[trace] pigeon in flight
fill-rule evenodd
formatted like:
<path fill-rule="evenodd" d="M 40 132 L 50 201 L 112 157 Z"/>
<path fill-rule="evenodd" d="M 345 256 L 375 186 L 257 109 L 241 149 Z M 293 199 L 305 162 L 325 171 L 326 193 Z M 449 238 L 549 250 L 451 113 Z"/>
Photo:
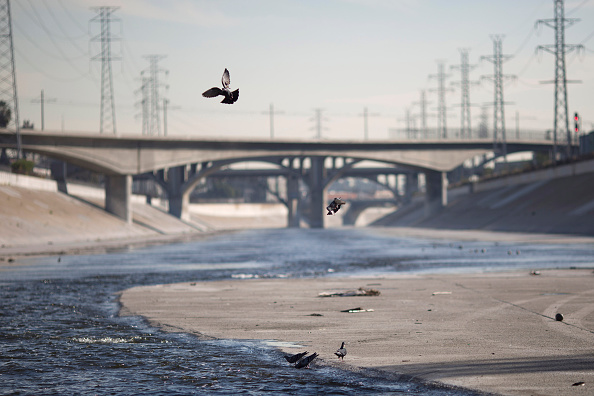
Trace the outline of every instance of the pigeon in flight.
<path fill-rule="evenodd" d="M 345 346 L 345 342 L 342 342 L 341 346 L 335 353 L 338 357 L 340 359 L 344 360 L 344 356 L 346 356 L 347 352 L 346 348 L 343 346 Z"/>
<path fill-rule="evenodd" d="M 225 96 L 221 103 L 229 104 L 233 104 L 238 100 L 239 94 L 239 89 L 232 92 L 230 89 L 230 76 L 229 71 L 225 68 L 222 78 L 222 82 L 223 88 L 214 87 L 202 93 L 202 97 L 212 98 L 220 95 Z"/>
<path fill-rule="evenodd" d="M 284 357 L 287 361 L 289 363 L 295 363 L 304 357 L 308 352 L 306 351 L 304 352 L 293 355 L 284 355 Z"/>
<path fill-rule="evenodd" d="M 309 368 L 310 363 L 319 355 L 316 353 L 314 353 L 310 355 L 303 358 L 296 363 L 295 364 L 295 368 L 299 368 L 297 369 L 304 368 Z"/>
<path fill-rule="evenodd" d="M 336 213 L 340 209 L 342 204 L 343 205 L 347 203 L 339 198 L 334 198 L 334 199 L 326 208 L 327 212 L 328 211 L 327 215 L 332 215 Z"/>

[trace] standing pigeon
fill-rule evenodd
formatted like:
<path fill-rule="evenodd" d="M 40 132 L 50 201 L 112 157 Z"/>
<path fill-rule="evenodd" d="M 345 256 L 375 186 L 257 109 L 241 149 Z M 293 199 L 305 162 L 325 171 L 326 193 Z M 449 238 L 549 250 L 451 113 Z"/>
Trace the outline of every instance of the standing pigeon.
<path fill-rule="evenodd" d="M 308 352 L 306 351 L 304 352 L 293 355 L 284 355 L 284 357 L 287 361 L 289 363 L 295 363 L 304 357 Z"/>
<path fill-rule="evenodd" d="M 295 364 L 295 368 L 299 368 L 297 369 L 304 368 L 309 368 L 309 364 L 319 355 L 317 353 L 313 353 L 313 354 L 303 358 L 296 363 Z"/>
<path fill-rule="evenodd" d="M 234 103 L 238 100 L 239 94 L 239 88 L 231 93 L 230 86 L 230 76 L 229 71 L 225 68 L 222 78 L 222 82 L 223 88 L 214 87 L 202 93 L 202 97 L 212 98 L 221 95 L 225 97 L 221 103 L 230 104 Z"/>
<path fill-rule="evenodd" d="M 347 352 L 346 348 L 343 346 L 345 346 L 345 342 L 342 342 L 341 346 L 335 353 L 338 357 L 340 359 L 344 360 L 344 356 L 346 356 Z"/>
<path fill-rule="evenodd" d="M 346 203 L 346 202 L 342 200 L 340 199 L 342 198 L 334 198 L 334 199 L 326 208 L 327 212 L 328 211 L 327 215 L 332 215 L 334 214 L 340 209 L 341 205 L 347 204 Z"/>

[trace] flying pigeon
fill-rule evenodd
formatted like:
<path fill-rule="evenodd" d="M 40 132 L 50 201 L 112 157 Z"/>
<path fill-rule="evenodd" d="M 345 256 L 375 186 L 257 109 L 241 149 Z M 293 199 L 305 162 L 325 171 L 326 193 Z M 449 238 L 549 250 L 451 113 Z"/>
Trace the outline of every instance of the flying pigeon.
<path fill-rule="evenodd" d="M 317 353 L 313 353 L 313 354 L 303 358 L 296 363 L 295 364 L 295 368 L 299 368 L 297 369 L 304 368 L 309 368 L 309 364 L 319 355 Z"/>
<path fill-rule="evenodd" d="M 340 199 L 342 198 L 334 198 L 334 199 L 326 208 L 327 212 L 328 211 L 327 215 L 332 215 L 336 213 L 337 213 L 341 206 L 342 205 L 346 204 L 346 202 L 342 200 Z"/>
<path fill-rule="evenodd" d="M 222 78 L 222 82 L 223 88 L 214 87 L 202 93 L 202 97 L 212 98 L 220 95 L 225 96 L 221 103 L 229 104 L 233 104 L 238 100 L 239 94 L 239 89 L 232 92 L 230 89 L 230 76 L 229 71 L 225 68 Z"/>
<path fill-rule="evenodd" d="M 287 361 L 289 363 L 295 363 L 304 357 L 308 352 L 306 351 L 304 352 L 293 355 L 284 355 L 284 357 Z"/>
<path fill-rule="evenodd" d="M 347 352 L 346 348 L 343 346 L 345 346 L 345 342 L 342 342 L 341 346 L 334 354 L 338 356 L 338 358 L 344 360 L 344 356 L 346 356 Z"/>

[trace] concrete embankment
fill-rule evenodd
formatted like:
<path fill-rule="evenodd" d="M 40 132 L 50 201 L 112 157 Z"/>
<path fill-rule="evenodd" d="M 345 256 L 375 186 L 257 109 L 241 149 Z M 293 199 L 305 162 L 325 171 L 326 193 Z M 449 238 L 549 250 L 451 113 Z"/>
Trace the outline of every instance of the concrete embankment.
<path fill-rule="evenodd" d="M 450 191 L 448 206 L 436 215 L 425 217 L 423 201 L 419 201 L 378 221 L 374 225 L 397 227 L 417 227 L 437 229 L 454 229 L 514 232 L 594 235 L 594 161 L 587 162 L 483 182 L 475 185 L 472 192 L 468 193 L 469 187 L 465 187 L 466 191 Z"/>
<path fill-rule="evenodd" d="M 218 232 L 245 228 L 286 227 L 286 216 L 281 205 L 203 205 L 191 207 L 191 221 L 185 222 L 168 214 L 165 208 L 155 199 L 152 205 L 147 205 L 144 196 L 132 196 L 133 222 L 129 224 L 104 211 L 104 190 L 72 183 L 68 185 L 69 195 L 58 192 L 56 181 L 4 172 L 0 173 L 0 256 L 100 252 L 123 246 L 135 246 L 191 240 Z"/>

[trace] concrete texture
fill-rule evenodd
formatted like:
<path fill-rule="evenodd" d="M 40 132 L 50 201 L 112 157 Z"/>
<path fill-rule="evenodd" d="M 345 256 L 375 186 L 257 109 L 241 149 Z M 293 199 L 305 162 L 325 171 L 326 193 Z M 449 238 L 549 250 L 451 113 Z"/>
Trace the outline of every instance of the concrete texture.
<path fill-rule="evenodd" d="M 352 370 L 373 369 L 390 378 L 414 378 L 504 395 L 592 395 L 594 383 L 594 274 L 589 270 L 547 270 L 536 276 L 527 271 L 504 273 L 402 276 L 369 278 L 278 279 L 204 282 L 138 287 L 124 291 L 121 295 L 122 315 L 143 315 L 152 324 L 173 332 L 184 331 L 207 337 L 245 339 L 278 340 L 299 344 L 298 350 L 283 346 L 285 352 L 294 353 L 300 350 L 316 351 L 321 355 L 318 364 L 328 364 Z M 318 293 L 354 290 L 360 287 L 372 288 L 381 291 L 380 297 L 319 297 Z M 333 354 L 344 340 L 349 354 L 342 363 Z M 374 311 L 354 313 L 340 312 L 357 307 Z M 557 312 L 565 315 L 562 322 L 554 320 Z M 582 380 L 586 386 L 571 386 Z"/>
<path fill-rule="evenodd" d="M 158 209 L 142 203 L 132 203 L 134 214 L 132 223 L 127 223 L 116 217 L 105 212 L 100 199 L 75 197 L 51 191 L 38 190 L 6 185 L 0 187 L 0 256 L 12 254 L 54 254 L 59 252 L 72 250 L 76 251 L 85 250 L 93 245 L 105 244 L 109 246 L 128 243 L 145 243 L 149 241 L 156 243 L 158 239 L 169 240 L 190 237 L 201 233 L 196 227 L 182 222 Z"/>
<path fill-rule="evenodd" d="M 594 173 L 586 173 L 578 175 L 552 179 L 544 179 L 522 184 L 509 184 L 469 194 L 456 194 L 441 212 L 429 217 L 423 215 L 423 207 L 417 203 L 394 213 L 376 222 L 375 225 L 398 227 L 415 227 L 441 229 L 456 229 L 516 232 L 594 235 Z"/>

